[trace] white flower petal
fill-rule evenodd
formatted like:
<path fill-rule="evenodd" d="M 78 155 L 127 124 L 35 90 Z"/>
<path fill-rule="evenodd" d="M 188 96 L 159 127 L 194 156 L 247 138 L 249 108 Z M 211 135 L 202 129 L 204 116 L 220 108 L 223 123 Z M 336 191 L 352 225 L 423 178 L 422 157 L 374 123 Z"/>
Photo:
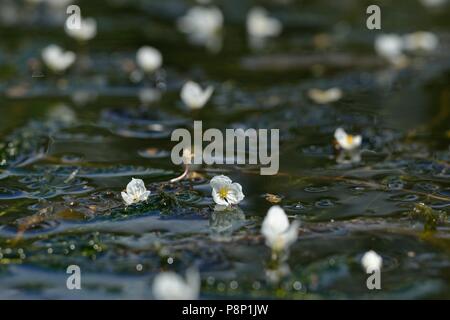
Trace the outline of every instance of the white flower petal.
<path fill-rule="evenodd" d="M 163 59 L 161 54 L 160 51 L 152 47 L 148 46 L 144 46 L 139 49 L 136 55 L 137 64 L 138 64 L 140 68 L 146 72 L 150 73 L 161 67 Z"/>
<path fill-rule="evenodd" d="M 292 244 L 297 240 L 298 236 L 298 229 L 300 225 L 299 221 L 293 221 L 286 232 L 284 233 L 285 239 L 285 245 L 286 247 L 291 245 Z"/>
<path fill-rule="evenodd" d="M 223 175 L 218 175 L 220 176 L 215 176 L 211 179 L 210 184 L 213 189 L 218 190 L 224 186 L 228 186 L 232 184 L 232 180 L 228 177 Z"/>
<path fill-rule="evenodd" d="M 125 192 L 121 192 L 121 195 L 124 201 L 127 205 L 130 205 L 134 203 L 132 202 L 134 202 L 132 197 L 130 196 Z"/>
<path fill-rule="evenodd" d="M 259 7 L 255 7 L 250 10 L 247 16 L 246 24 L 247 26 L 247 30 L 250 36 L 259 38 L 276 36 L 280 34 L 282 30 L 282 25 L 280 21 L 274 18 L 268 16 L 267 11 L 263 8 Z"/>
<path fill-rule="evenodd" d="M 438 47 L 439 41 L 436 35 L 430 32 L 419 31 L 414 33 L 408 34 L 403 37 L 404 45 L 405 49 L 411 51 L 422 51 L 429 52 L 433 51 Z"/>
<path fill-rule="evenodd" d="M 289 228 L 289 222 L 288 218 L 283 209 L 279 206 L 272 206 L 268 211 L 266 216 L 263 222 L 261 231 L 263 235 L 270 238 L 276 235 L 282 234 L 284 232 Z"/>
<path fill-rule="evenodd" d="M 357 148 L 361 145 L 362 141 L 362 136 L 360 135 L 352 136 L 347 134 L 342 128 L 339 128 L 335 130 L 334 136 L 340 147 L 344 149 L 345 150 L 353 150 Z"/>
<path fill-rule="evenodd" d="M 382 257 L 372 250 L 371 250 L 367 252 L 366 252 L 362 258 L 361 263 L 365 270 L 369 273 L 380 270 L 380 269 L 382 265 Z"/>
<path fill-rule="evenodd" d="M 139 200 L 140 201 L 146 201 L 148 198 L 151 192 L 149 191 L 145 191 L 140 195 Z"/>
<path fill-rule="evenodd" d="M 131 182 L 128 183 L 126 190 L 128 194 L 133 195 L 138 195 L 142 194 L 145 190 L 146 189 L 143 181 L 144 180 L 132 178 Z"/>
<path fill-rule="evenodd" d="M 91 18 L 84 18 L 86 19 L 81 19 L 81 23 L 80 28 L 69 28 L 68 24 L 70 20 L 68 19 L 66 22 L 65 29 L 67 34 L 72 37 L 80 41 L 87 41 L 92 39 L 96 36 L 97 32 L 97 24 L 95 19 Z"/>
<path fill-rule="evenodd" d="M 210 98 L 214 90 L 212 86 L 206 87 L 208 88 L 203 91 L 199 84 L 192 81 L 187 81 L 182 88 L 180 96 L 183 101 L 189 108 L 194 109 L 199 109 L 203 107 L 207 102 Z"/>
<path fill-rule="evenodd" d="M 54 71 L 58 72 L 62 72 L 72 65 L 75 61 L 76 57 L 75 53 L 68 51 L 64 52 L 59 46 L 55 45 L 50 45 L 42 50 L 42 58 L 44 62 L 48 67 Z"/>
<path fill-rule="evenodd" d="M 184 33 L 190 34 L 198 38 L 206 38 L 217 32 L 222 28 L 223 24 L 223 17 L 222 13 L 219 8 L 215 7 L 209 7 L 195 6 L 188 10 L 186 14 L 177 21 L 177 25 L 179 30 Z"/>
<path fill-rule="evenodd" d="M 227 199 L 229 203 L 233 204 L 237 204 L 244 199 L 244 195 L 242 191 L 242 186 L 238 183 L 232 183 L 229 188 L 228 194 L 227 195 Z"/>
<path fill-rule="evenodd" d="M 156 276 L 153 283 L 153 294 L 156 299 L 163 300 L 190 300 L 197 299 L 198 297 L 200 286 L 200 277 L 198 273 L 193 271 L 187 271 L 187 278 L 186 282 L 181 276 L 172 272 L 168 272 L 162 273 Z"/>
<path fill-rule="evenodd" d="M 403 42 L 402 38 L 398 35 L 394 34 L 384 34 L 378 36 L 375 40 L 375 49 L 377 53 L 381 56 L 386 58 L 390 60 L 398 58 L 402 54 L 403 46 Z"/>
<path fill-rule="evenodd" d="M 132 179 L 128 184 L 126 188 L 126 192 L 122 192 L 122 196 L 127 205 L 147 200 L 148 196 L 150 195 L 150 191 L 147 191 L 144 182 L 140 179 L 136 179 L 132 178 Z"/>

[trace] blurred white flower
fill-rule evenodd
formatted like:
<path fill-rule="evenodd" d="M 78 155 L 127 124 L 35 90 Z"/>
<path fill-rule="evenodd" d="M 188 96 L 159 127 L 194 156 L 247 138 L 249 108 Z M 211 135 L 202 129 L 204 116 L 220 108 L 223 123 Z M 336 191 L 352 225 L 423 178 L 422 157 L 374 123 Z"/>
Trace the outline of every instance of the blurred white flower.
<path fill-rule="evenodd" d="M 260 7 L 255 7 L 250 10 L 247 16 L 246 22 L 247 30 L 248 34 L 252 37 L 256 37 L 260 38 L 277 36 L 281 33 L 282 29 L 282 24 L 278 19 L 270 17 L 265 9 Z"/>
<path fill-rule="evenodd" d="M 379 271 L 382 265 L 382 257 L 372 250 L 370 250 L 364 254 L 361 260 L 362 265 L 366 271 L 366 273 L 371 273 L 375 271 Z"/>
<path fill-rule="evenodd" d="M 404 45 L 404 49 L 411 51 L 416 51 L 429 52 L 433 51 L 438 47 L 439 41 L 436 35 L 430 32 L 419 31 L 409 34 L 408 34 L 403 37 Z"/>
<path fill-rule="evenodd" d="M 244 195 L 242 190 L 242 186 L 238 183 L 233 183 L 229 177 L 223 175 L 219 175 L 212 178 L 210 182 L 212 189 L 212 197 L 216 204 L 223 206 L 228 206 L 237 204 L 244 199 Z"/>
<path fill-rule="evenodd" d="M 420 1 L 422 4 L 423 5 L 430 8 L 435 8 L 439 7 L 443 5 L 448 1 L 446 0 L 420 0 Z"/>
<path fill-rule="evenodd" d="M 96 36 L 97 32 L 97 24 L 95 19 L 93 18 L 82 18 L 80 28 L 71 28 L 68 24 L 70 20 L 68 19 L 66 22 L 65 29 L 67 34 L 71 37 L 79 41 L 88 41 L 92 39 Z"/>
<path fill-rule="evenodd" d="M 147 73 L 151 73 L 161 67 L 162 63 L 162 56 L 159 50 L 149 46 L 145 46 L 140 48 L 137 52 L 136 58 L 138 66 L 145 72 Z"/>
<path fill-rule="evenodd" d="M 208 86 L 204 91 L 197 82 L 189 81 L 183 85 L 181 92 L 181 98 L 185 104 L 187 106 L 192 109 L 199 109 L 203 107 L 207 102 L 210 98 L 214 90 L 213 86 Z"/>
<path fill-rule="evenodd" d="M 144 201 L 146 201 L 149 195 L 150 195 L 150 191 L 147 191 L 144 182 L 140 179 L 136 179 L 132 178 L 131 182 L 129 182 L 126 188 L 126 192 L 122 192 L 121 195 L 126 205 L 130 205 Z"/>
<path fill-rule="evenodd" d="M 295 221 L 290 224 L 287 216 L 283 209 L 279 206 L 272 206 L 269 210 L 262 224 L 261 231 L 266 240 L 266 244 L 274 251 L 279 251 L 287 249 L 289 246 L 297 240 L 299 223 L 298 221 Z"/>
<path fill-rule="evenodd" d="M 337 142 L 341 148 L 347 151 L 355 150 L 357 148 L 361 145 L 362 141 L 362 137 L 363 136 L 359 135 L 354 136 L 346 133 L 344 129 L 338 127 L 335 131 L 334 136 Z"/>
<path fill-rule="evenodd" d="M 63 72 L 72 65 L 75 61 L 76 57 L 75 53 L 68 51 L 64 52 L 62 48 L 56 45 L 50 45 L 43 49 L 42 54 L 42 58 L 47 67 L 56 72 Z"/>
<path fill-rule="evenodd" d="M 198 299 L 199 294 L 200 290 L 200 277 L 199 272 L 189 269 L 186 274 L 186 280 L 177 274 L 172 272 L 166 272 L 158 274 L 155 278 L 153 284 L 153 295 L 155 299 L 162 300 L 193 300 Z"/>
<path fill-rule="evenodd" d="M 141 103 L 145 105 L 150 104 L 157 101 L 161 98 L 161 93 L 158 89 L 152 88 L 144 88 L 139 91 L 138 95 L 141 102 Z"/>
<path fill-rule="evenodd" d="M 48 114 L 48 117 L 50 121 L 60 123 L 64 125 L 70 125 L 74 123 L 77 119 L 76 113 L 70 107 L 63 103 L 58 103 L 60 104 L 57 104 L 52 108 Z"/>
<path fill-rule="evenodd" d="M 331 88 L 327 90 L 315 89 L 311 89 L 308 91 L 308 95 L 310 99 L 319 104 L 325 104 L 334 102 L 339 100 L 342 98 L 343 94 L 342 90 L 338 88 Z"/>
<path fill-rule="evenodd" d="M 177 20 L 177 26 L 180 31 L 189 35 L 192 42 L 206 46 L 213 50 L 220 49 L 221 42 L 220 38 L 217 37 L 219 32 L 223 27 L 223 15 L 219 8 L 215 7 L 209 7 L 195 6 L 188 10 L 185 15 Z"/>
<path fill-rule="evenodd" d="M 398 59 L 402 56 L 403 46 L 403 40 L 401 36 L 394 34 L 383 34 L 376 37 L 375 42 L 375 49 L 378 54 L 383 57 L 392 62 Z"/>

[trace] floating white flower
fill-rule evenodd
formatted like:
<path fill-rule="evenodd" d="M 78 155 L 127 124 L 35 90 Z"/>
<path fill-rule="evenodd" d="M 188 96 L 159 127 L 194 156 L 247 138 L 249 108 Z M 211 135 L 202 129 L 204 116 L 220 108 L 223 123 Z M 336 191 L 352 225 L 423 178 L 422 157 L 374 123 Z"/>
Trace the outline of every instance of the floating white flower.
<path fill-rule="evenodd" d="M 228 206 L 237 204 L 244 199 L 244 195 L 242 191 L 242 186 L 238 183 L 233 183 L 229 177 L 223 175 L 219 175 L 212 178 L 210 182 L 212 189 L 212 197 L 216 204 L 224 206 Z"/>
<path fill-rule="evenodd" d="M 147 73 L 151 73 L 161 67 L 162 63 L 162 56 L 159 50 L 149 46 L 144 46 L 139 49 L 136 56 L 137 63 L 140 68 L 145 72 Z"/>
<path fill-rule="evenodd" d="M 160 274 L 155 277 L 153 284 L 153 295 L 155 299 L 162 300 L 193 300 L 198 299 L 199 294 L 200 290 L 200 276 L 197 271 L 192 270 L 188 270 L 186 274 L 186 280 L 177 274 L 172 272 L 165 272 Z"/>
<path fill-rule="evenodd" d="M 250 10 L 247 16 L 246 22 L 247 30 L 248 34 L 252 37 L 256 37 L 260 38 L 277 36 L 281 33 L 282 29 L 282 25 L 280 21 L 275 18 L 270 17 L 265 9 L 260 7 L 255 7 Z"/>
<path fill-rule="evenodd" d="M 359 135 L 354 136 L 346 133 L 343 128 L 339 128 L 335 130 L 334 136 L 337 142 L 341 148 L 347 151 L 351 151 L 354 150 L 360 146 L 362 142 L 362 137 L 363 136 Z"/>
<path fill-rule="evenodd" d="M 129 182 L 126 188 L 126 192 L 122 192 L 121 195 L 126 204 L 126 205 L 130 205 L 144 201 L 146 201 L 149 195 L 150 195 L 150 191 L 147 191 L 144 182 L 140 179 L 136 179 L 132 178 L 131 182 Z"/>
<path fill-rule="evenodd" d="M 95 19 L 93 18 L 82 18 L 81 21 L 80 28 L 73 28 L 68 25 L 69 21 L 69 18 L 66 22 L 66 24 L 65 29 L 67 34 L 71 37 L 79 41 L 88 41 L 92 39 L 96 36 L 97 32 L 97 24 Z"/>
<path fill-rule="evenodd" d="M 295 221 L 290 224 L 287 216 L 283 209 L 279 206 L 272 206 L 269 210 L 262 224 L 261 232 L 266 240 L 266 244 L 274 251 L 280 251 L 286 249 L 293 243 L 296 241 L 298 234 L 299 221 Z"/>
<path fill-rule="evenodd" d="M 197 82 L 189 81 L 183 85 L 181 92 L 181 98 L 188 107 L 192 109 L 199 109 L 203 107 L 207 102 L 210 98 L 214 90 L 213 86 L 208 86 L 204 91 Z"/>
<path fill-rule="evenodd" d="M 223 26 L 223 15 L 219 8 L 215 7 L 209 7 L 195 6 L 188 10 L 188 12 L 182 17 L 178 19 L 177 26 L 180 31 L 189 35 L 190 40 L 194 43 L 204 45 L 213 51 L 217 51 L 220 50 L 221 44 L 221 40 L 218 35 Z"/>
<path fill-rule="evenodd" d="M 375 40 L 375 49 L 378 54 L 383 57 L 390 61 L 394 61 L 399 59 L 402 55 L 403 47 L 403 40 L 401 36 L 394 34 L 382 34 L 384 35 L 377 36 Z"/>
<path fill-rule="evenodd" d="M 414 33 L 408 34 L 403 37 L 404 45 L 405 50 L 414 51 L 430 52 L 435 50 L 438 46 L 439 41 L 436 35 L 430 32 L 419 31 Z"/>
<path fill-rule="evenodd" d="M 315 89 L 310 89 L 308 92 L 308 96 L 315 102 L 319 104 L 324 104 L 331 103 L 337 101 L 342 98 L 343 94 L 341 89 L 337 88 L 331 88 L 327 90 Z"/>
<path fill-rule="evenodd" d="M 363 266 L 366 271 L 366 273 L 371 273 L 375 271 L 379 271 L 382 265 L 382 257 L 372 250 L 366 252 L 362 258 L 361 261 L 362 266 Z"/>
<path fill-rule="evenodd" d="M 42 54 L 42 58 L 47 67 L 56 72 L 63 72 L 72 65 L 75 61 L 76 57 L 75 53 L 68 51 L 64 52 L 63 49 L 56 45 L 50 45 L 43 49 Z"/>

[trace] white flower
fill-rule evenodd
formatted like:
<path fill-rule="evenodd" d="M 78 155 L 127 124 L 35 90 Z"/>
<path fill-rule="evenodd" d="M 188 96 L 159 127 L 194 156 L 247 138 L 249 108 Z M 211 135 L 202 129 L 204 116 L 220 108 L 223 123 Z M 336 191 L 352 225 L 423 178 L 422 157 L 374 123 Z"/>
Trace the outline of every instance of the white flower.
<path fill-rule="evenodd" d="M 433 51 L 437 48 L 439 41 L 436 35 L 430 32 L 419 31 L 414 33 L 408 34 L 403 37 L 404 45 L 405 49 L 411 51 L 419 51 L 428 52 Z"/>
<path fill-rule="evenodd" d="M 363 136 L 359 135 L 354 136 L 346 133 L 343 128 L 339 128 L 335 130 L 334 136 L 337 142 L 341 148 L 347 151 L 349 151 L 353 150 L 357 148 L 361 145 L 362 141 L 362 137 Z"/>
<path fill-rule="evenodd" d="M 361 261 L 362 266 L 363 266 L 366 271 L 366 273 L 371 273 L 375 271 L 379 271 L 382 265 L 382 257 L 372 250 L 366 252 L 362 258 Z"/>
<path fill-rule="evenodd" d="M 287 216 L 283 209 L 279 206 L 272 206 L 269 210 L 262 224 L 261 232 L 265 238 L 267 246 L 271 247 L 275 251 L 280 251 L 287 248 L 296 241 L 298 234 L 299 221 L 295 221 L 290 224 Z"/>
<path fill-rule="evenodd" d="M 75 61 L 76 57 L 75 53 L 68 51 L 64 52 L 63 49 L 56 45 L 50 45 L 43 49 L 42 54 L 42 58 L 45 64 L 51 69 L 56 72 L 60 72 L 64 71 L 72 65 Z"/>
<path fill-rule="evenodd" d="M 246 22 L 247 30 L 250 36 L 255 37 L 271 37 L 276 36 L 280 34 L 282 30 L 282 25 L 280 21 L 274 18 L 268 16 L 267 12 L 264 8 L 256 7 L 251 9 L 247 16 Z"/>
<path fill-rule="evenodd" d="M 188 12 L 182 17 L 178 19 L 177 24 L 179 30 L 184 33 L 190 34 L 201 39 L 205 38 L 209 38 L 212 34 L 216 33 L 222 29 L 223 25 L 223 16 L 219 8 L 215 7 L 209 7 L 195 6 L 188 10 Z"/>
<path fill-rule="evenodd" d="M 186 280 L 177 274 L 172 272 L 165 272 L 160 274 L 155 277 L 153 284 L 153 295 L 155 299 L 162 300 L 194 300 L 198 298 L 200 289 L 200 276 L 197 271 L 192 270 L 188 270 L 186 274 Z"/>
<path fill-rule="evenodd" d="M 343 94 L 342 90 L 338 88 L 331 88 L 327 90 L 315 89 L 310 89 L 308 92 L 308 96 L 315 102 L 319 104 L 324 104 L 331 103 L 337 101 L 342 98 Z"/>
<path fill-rule="evenodd" d="M 129 205 L 137 203 L 144 201 L 146 201 L 149 195 L 150 195 L 150 191 L 147 191 L 144 182 L 140 179 L 136 179 L 132 178 L 131 182 L 129 182 L 126 188 L 126 192 L 122 192 L 121 195 L 127 206 L 128 205 Z"/>
<path fill-rule="evenodd" d="M 162 63 L 162 56 L 159 50 L 149 46 L 145 46 L 140 48 L 137 52 L 136 59 L 139 66 L 144 72 L 151 73 L 161 67 Z"/>
<path fill-rule="evenodd" d="M 219 205 L 228 206 L 237 204 L 244 199 L 244 195 L 242 191 L 242 186 L 238 183 L 232 183 L 232 181 L 229 177 L 222 175 L 216 176 L 211 179 L 210 184 L 212 188 L 212 196 L 215 203 Z"/>
<path fill-rule="evenodd" d="M 67 34 L 71 37 L 79 41 L 88 41 L 92 39 L 96 36 L 97 32 L 97 24 L 94 18 L 87 18 L 83 19 L 82 17 L 80 28 L 73 28 L 68 25 L 70 19 L 67 19 L 65 29 Z"/>
<path fill-rule="evenodd" d="M 382 34 L 384 35 L 377 36 L 375 40 L 375 49 L 378 54 L 383 57 L 391 61 L 397 60 L 398 58 L 402 56 L 403 46 L 403 41 L 401 36 L 394 34 Z"/>
<path fill-rule="evenodd" d="M 181 92 L 181 98 L 188 107 L 192 109 L 199 109 L 203 107 L 207 102 L 210 98 L 214 90 L 213 86 L 208 86 L 204 91 L 197 82 L 189 81 L 183 85 Z"/>

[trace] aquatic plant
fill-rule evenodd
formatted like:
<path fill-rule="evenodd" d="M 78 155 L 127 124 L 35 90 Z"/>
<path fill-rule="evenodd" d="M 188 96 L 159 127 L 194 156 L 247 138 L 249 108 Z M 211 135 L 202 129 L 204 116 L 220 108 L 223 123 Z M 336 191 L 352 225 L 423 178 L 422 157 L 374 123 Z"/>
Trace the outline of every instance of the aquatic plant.
<path fill-rule="evenodd" d="M 75 61 L 76 57 L 75 53 L 69 51 L 65 51 L 60 47 L 56 45 L 50 45 L 42 50 L 42 58 L 44 62 L 52 71 L 57 72 L 62 72 L 69 68 Z"/>
<path fill-rule="evenodd" d="M 298 233 L 299 221 L 294 221 L 290 224 L 286 214 L 283 209 L 279 206 L 272 206 L 268 211 L 266 216 L 263 221 L 261 228 L 261 234 L 265 237 L 267 246 L 269 246 L 274 252 L 278 253 L 289 248 L 297 239 Z"/>
<path fill-rule="evenodd" d="M 136 60 L 138 65 L 143 71 L 147 73 L 151 73 L 161 67 L 163 59 L 160 51 L 152 47 L 148 46 L 145 46 L 140 48 L 137 52 L 136 56 Z"/>
<path fill-rule="evenodd" d="M 146 201 L 149 195 L 150 195 L 150 191 L 146 190 L 145 184 L 144 184 L 143 180 L 139 179 L 136 179 L 132 178 L 132 179 L 128 184 L 126 188 L 126 192 L 121 192 L 121 195 L 126 205 L 130 205 L 141 202 Z"/>
<path fill-rule="evenodd" d="M 155 278 L 153 282 L 153 295 L 155 299 L 162 300 L 193 300 L 197 299 L 200 291 L 200 276 L 198 272 L 193 269 L 189 269 L 186 273 L 186 279 L 184 279 L 179 275 L 173 272 L 165 272 L 158 274 Z"/>
<path fill-rule="evenodd" d="M 212 189 L 212 195 L 213 199 L 217 205 L 228 206 L 235 205 L 239 203 L 244 199 L 244 195 L 242 190 L 242 186 L 238 183 L 233 183 L 229 177 L 223 175 L 219 175 L 212 178 L 210 182 Z"/>
<path fill-rule="evenodd" d="M 198 83 L 191 81 L 187 81 L 183 86 L 180 94 L 181 98 L 185 104 L 187 106 L 191 109 L 198 109 L 203 108 L 210 98 L 214 90 L 213 86 L 209 86 L 203 90 Z"/>

